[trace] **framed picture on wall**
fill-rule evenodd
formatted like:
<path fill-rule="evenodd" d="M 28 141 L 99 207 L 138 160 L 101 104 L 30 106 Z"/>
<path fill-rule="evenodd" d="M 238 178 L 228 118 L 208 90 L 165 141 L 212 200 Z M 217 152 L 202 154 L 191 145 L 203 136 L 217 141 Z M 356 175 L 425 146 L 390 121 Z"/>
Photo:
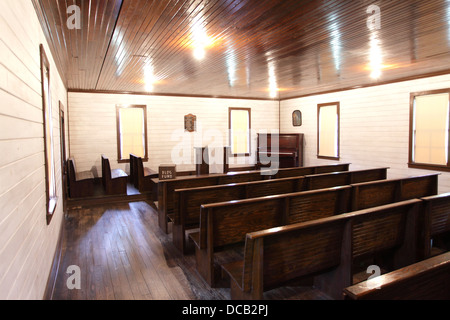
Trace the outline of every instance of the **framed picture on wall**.
<path fill-rule="evenodd" d="M 302 115 L 301 111 L 297 110 L 293 112 L 292 117 L 293 125 L 294 127 L 298 127 L 302 126 Z"/>
<path fill-rule="evenodd" d="M 185 131 L 190 132 L 195 132 L 196 130 L 196 124 L 197 118 L 195 115 L 189 114 L 184 117 L 184 121 Z"/>

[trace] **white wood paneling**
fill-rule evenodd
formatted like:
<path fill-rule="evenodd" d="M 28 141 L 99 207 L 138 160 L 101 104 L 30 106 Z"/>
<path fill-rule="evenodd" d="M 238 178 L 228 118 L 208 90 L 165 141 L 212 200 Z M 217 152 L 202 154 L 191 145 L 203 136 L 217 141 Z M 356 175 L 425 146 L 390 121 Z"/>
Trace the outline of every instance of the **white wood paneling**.
<path fill-rule="evenodd" d="M 341 163 L 351 163 L 351 169 L 360 169 L 374 167 L 390 167 L 389 176 L 393 178 L 415 175 L 429 174 L 435 172 L 408 168 L 409 121 L 410 93 L 450 87 L 450 75 L 445 75 L 372 87 L 281 101 L 281 133 L 304 133 L 306 142 L 305 157 L 305 165 L 314 165 L 327 163 L 331 161 L 317 159 L 317 104 L 339 101 L 341 110 L 340 144 L 341 148 Z M 442 173 L 439 179 L 439 192 L 450 192 L 450 173 Z M 300 110 L 303 114 L 303 126 L 293 128 L 291 119 L 293 110 Z"/>
<path fill-rule="evenodd" d="M 57 243 L 63 216 L 60 162 L 59 113 L 59 100 L 67 107 L 67 91 L 58 73 L 31 1 L 24 0 L 0 1 L 0 98 L 2 102 L 0 109 L 0 195 L 0 299 L 42 299 L 45 290 Z M 43 44 L 50 63 L 51 73 L 51 91 L 53 108 L 57 189 L 59 200 L 56 212 L 51 224 L 47 227 L 46 216 L 45 181 L 43 125 L 39 44 Z"/>
<path fill-rule="evenodd" d="M 80 93 L 69 93 L 70 149 L 71 154 L 75 159 L 79 171 L 92 170 L 97 176 L 101 176 L 101 153 L 109 156 L 112 167 L 119 167 L 129 172 L 129 165 L 117 163 L 116 104 L 132 104 L 147 105 L 149 162 L 145 165 L 157 171 L 160 164 L 177 164 L 177 171 L 195 170 L 193 146 L 205 146 L 214 143 L 228 145 L 228 111 L 230 107 L 240 107 L 251 108 L 252 124 L 252 156 L 245 158 L 232 158 L 231 167 L 255 164 L 256 134 L 261 130 L 279 130 L 279 103 L 274 101 L 199 98 L 110 94 Z M 197 133 L 184 133 L 184 116 L 191 113 L 197 116 Z"/>

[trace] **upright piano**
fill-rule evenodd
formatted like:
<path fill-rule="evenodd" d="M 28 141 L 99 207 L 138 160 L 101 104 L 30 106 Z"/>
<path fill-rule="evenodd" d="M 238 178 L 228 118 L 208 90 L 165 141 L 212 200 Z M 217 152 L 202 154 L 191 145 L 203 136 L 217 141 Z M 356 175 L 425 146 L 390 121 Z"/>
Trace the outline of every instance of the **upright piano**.
<path fill-rule="evenodd" d="M 279 159 L 279 168 L 303 167 L 303 156 L 304 134 L 258 134 L 257 164 L 258 168 L 271 166 L 271 164 L 264 163 L 264 159 Z M 276 139 L 278 139 L 278 150 L 272 150 L 272 147 L 276 146 Z"/>

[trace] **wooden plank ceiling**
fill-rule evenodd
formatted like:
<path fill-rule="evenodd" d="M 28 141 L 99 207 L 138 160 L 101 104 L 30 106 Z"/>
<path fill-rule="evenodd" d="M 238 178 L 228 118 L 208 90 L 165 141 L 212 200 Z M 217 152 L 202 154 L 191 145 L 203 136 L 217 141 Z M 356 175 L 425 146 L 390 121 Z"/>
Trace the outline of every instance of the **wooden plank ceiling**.
<path fill-rule="evenodd" d="M 337 0 L 113 0 L 32 0 L 58 66 L 69 90 L 134 92 L 157 94 L 275 99 L 284 99 L 311 94 L 450 72 L 450 0 L 371 1 Z M 81 10 L 80 29 L 68 29 L 67 21 L 75 12 L 67 12 L 67 7 L 77 5 Z M 366 11 L 372 3 L 380 7 L 380 28 L 368 28 L 367 20 L 376 17 L 376 11 Z"/>

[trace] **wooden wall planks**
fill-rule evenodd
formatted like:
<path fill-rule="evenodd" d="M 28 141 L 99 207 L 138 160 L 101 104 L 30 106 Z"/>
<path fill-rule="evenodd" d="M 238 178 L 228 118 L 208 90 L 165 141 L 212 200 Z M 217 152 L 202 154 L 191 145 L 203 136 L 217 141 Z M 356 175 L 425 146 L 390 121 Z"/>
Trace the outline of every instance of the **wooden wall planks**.
<path fill-rule="evenodd" d="M 410 99 L 410 93 L 449 87 L 450 75 L 446 75 L 367 88 L 357 89 L 282 101 L 281 106 L 281 133 L 304 133 L 306 142 L 305 149 L 305 165 L 309 166 L 329 163 L 331 161 L 317 160 L 317 104 L 331 102 L 340 101 L 341 109 L 341 162 L 346 163 L 352 163 L 352 169 L 389 166 L 389 178 L 398 178 L 406 176 L 427 174 L 433 172 L 408 168 L 409 121 Z M 450 175 L 445 172 L 439 178 L 439 189 L 441 193 L 450 191 Z M 292 113 L 295 109 L 303 112 L 303 127 L 292 127 Z"/>
<path fill-rule="evenodd" d="M 47 280 L 56 248 L 63 216 L 62 201 L 59 137 L 59 100 L 67 106 L 67 91 L 53 60 L 34 8 L 30 1 L 1 1 L 0 6 L 0 100 L 0 149 L 2 154 L 0 161 L 0 260 L 0 299 L 42 299 L 47 284 Z M 45 180 L 42 106 L 39 46 L 43 42 L 51 65 L 51 89 L 53 109 L 57 186 L 59 200 L 55 217 L 49 227 L 46 222 Z"/>
<path fill-rule="evenodd" d="M 145 165 L 158 172 L 159 164 L 173 164 L 172 153 L 176 154 L 177 150 L 181 150 L 186 146 L 182 159 L 176 163 L 178 171 L 188 171 L 195 170 L 194 161 L 194 146 L 204 146 L 210 143 L 218 143 L 228 145 L 228 107 L 244 107 L 252 109 L 252 147 L 254 151 L 250 157 L 240 158 L 232 158 L 230 167 L 236 166 L 240 167 L 254 165 L 256 161 L 256 137 L 259 130 L 278 130 L 279 120 L 279 104 L 274 101 L 221 99 L 156 96 L 109 94 L 81 93 L 69 93 L 69 111 L 71 156 L 75 157 L 79 170 L 83 171 L 92 169 L 97 176 L 101 176 L 101 167 L 100 158 L 102 153 L 110 157 L 111 167 L 120 168 L 129 173 L 129 164 L 117 164 L 116 104 L 130 104 L 147 105 L 148 120 L 149 162 Z M 195 114 L 198 120 L 196 133 L 184 133 L 184 116 L 190 113 Z"/>

